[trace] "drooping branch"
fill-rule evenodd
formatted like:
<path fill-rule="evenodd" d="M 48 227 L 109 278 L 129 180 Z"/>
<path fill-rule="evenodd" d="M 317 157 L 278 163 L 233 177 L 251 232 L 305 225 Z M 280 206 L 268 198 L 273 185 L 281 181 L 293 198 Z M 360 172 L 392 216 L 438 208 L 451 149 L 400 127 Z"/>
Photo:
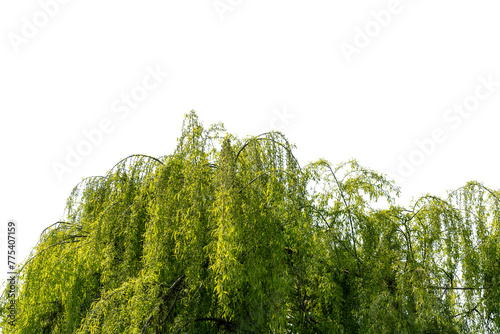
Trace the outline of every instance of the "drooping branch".
<path fill-rule="evenodd" d="M 252 141 L 263 140 L 269 140 L 278 145 L 284 148 L 290 155 L 294 160 L 300 170 L 300 166 L 297 160 L 289 148 L 282 143 L 279 142 L 271 138 L 265 137 L 260 137 L 266 135 L 273 132 L 268 132 L 261 134 L 246 141 L 244 145 L 239 149 L 235 158 L 235 163 L 241 153 Z"/>
<path fill-rule="evenodd" d="M 122 285 L 122 286 L 108 293 L 108 295 L 100 299 L 94 307 L 91 314 L 90 315 L 88 321 L 85 321 L 84 331 L 85 330 L 87 329 L 87 325 L 92 319 L 96 311 L 98 306 L 102 305 L 106 301 L 118 292 L 123 290 L 126 286 L 127 285 Z"/>
<path fill-rule="evenodd" d="M 71 223 L 69 223 L 62 221 L 57 221 L 57 222 L 50 225 L 43 230 L 40 235 L 39 239 L 41 239 L 42 236 L 48 229 L 57 224 L 64 224 L 71 225 Z"/>
<path fill-rule="evenodd" d="M 295 175 L 286 170 L 280 169 L 271 169 L 267 171 L 262 171 L 260 174 L 255 177 L 242 188 L 237 192 L 239 194 L 245 189 L 258 179 L 264 175 L 268 175 L 269 172 L 282 172 L 291 174 L 292 176 L 296 176 Z"/>
<path fill-rule="evenodd" d="M 38 253 L 29 258 L 24 264 L 18 272 L 19 274 L 24 268 L 24 267 L 34 259 L 53 247 L 70 243 L 76 243 L 81 241 L 81 239 L 76 240 L 75 238 L 80 237 L 88 237 L 85 235 L 81 235 L 83 236 L 70 236 L 69 238 L 74 240 L 65 241 L 61 241 L 51 245 L 38 252 Z"/>
<path fill-rule="evenodd" d="M 136 157 L 143 157 L 148 158 L 161 164 L 164 165 L 164 163 L 156 158 L 152 157 L 148 155 L 142 154 L 134 154 L 129 156 L 125 158 L 124 158 L 117 163 L 109 170 L 107 174 L 111 174 L 109 173 L 117 166 L 124 161 L 128 160 L 129 158 Z"/>
<path fill-rule="evenodd" d="M 348 204 L 346 199 L 345 199 L 343 186 L 340 184 L 334 172 L 329 164 L 327 164 L 327 167 L 330 171 L 337 185 L 342 199 L 346 208 L 348 214 L 348 218 L 351 230 L 351 236 L 353 243 L 354 250 L 356 253 L 357 246 L 355 237 L 355 233 L 352 219 L 350 206 Z"/>
<path fill-rule="evenodd" d="M 180 285 L 187 275 L 183 274 L 176 280 L 161 299 L 146 321 L 140 334 L 145 333 L 145 332 L 147 328 L 150 321 L 155 313 L 156 310 L 165 302 L 172 291 L 177 288 L 178 285 Z M 177 296 L 172 304 L 170 311 L 168 312 L 166 317 L 169 317 L 168 316 L 172 310 L 174 305 L 177 298 Z"/>
<path fill-rule="evenodd" d="M 346 251 L 352 255 L 357 261 L 360 264 L 364 267 L 366 267 L 362 260 L 358 257 L 355 250 L 354 251 L 354 252 L 347 247 L 342 241 L 342 240 L 337 237 L 333 232 L 332 235 L 338 243 L 342 245 Z M 320 217 L 325 223 L 330 231 L 331 228 L 330 225 L 321 213 L 313 207 L 311 206 L 307 206 L 313 209 Z"/>

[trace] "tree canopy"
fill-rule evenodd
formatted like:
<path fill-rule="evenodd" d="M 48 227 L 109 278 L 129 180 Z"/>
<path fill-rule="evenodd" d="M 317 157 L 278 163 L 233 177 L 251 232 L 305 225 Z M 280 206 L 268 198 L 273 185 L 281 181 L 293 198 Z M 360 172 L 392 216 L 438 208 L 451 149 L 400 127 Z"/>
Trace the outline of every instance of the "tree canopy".
<path fill-rule="evenodd" d="M 301 167 L 293 154 L 295 147 L 278 131 L 241 139 L 227 132 L 221 123 L 204 128 L 194 111 L 185 116 L 180 138 L 173 154 L 157 158 L 143 155 L 133 155 L 119 162 L 103 176 L 86 178 L 75 187 L 67 201 L 65 219 L 46 228 L 28 258 L 18 268 L 15 327 L 6 320 L 8 302 L 6 288 L 0 304 L 3 333 L 377 333 L 500 333 L 500 192 L 470 181 L 444 199 L 431 195 L 422 196 L 406 208 L 397 204 L 399 188 L 385 176 L 360 165 L 354 160 L 335 165 L 321 159 Z"/>

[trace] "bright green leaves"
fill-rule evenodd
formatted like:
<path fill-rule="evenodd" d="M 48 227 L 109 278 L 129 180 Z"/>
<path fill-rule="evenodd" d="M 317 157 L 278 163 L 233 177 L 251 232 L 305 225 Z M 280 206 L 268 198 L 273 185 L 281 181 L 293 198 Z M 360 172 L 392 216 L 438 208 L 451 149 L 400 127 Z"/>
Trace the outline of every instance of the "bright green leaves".
<path fill-rule="evenodd" d="M 133 155 L 117 163 L 105 176 L 84 179 L 73 191 L 67 201 L 66 220 L 47 229 L 20 273 L 20 293 L 17 299 L 19 333 L 356 333 L 483 332 L 500 328 L 500 194 L 474 181 L 454 192 L 445 200 L 428 195 L 419 199 L 408 209 L 395 205 L 399 189 L 382 175 L 361 166 L 354 160 L 335 166 L 321 159 L 301 168 L 293 155 L 293 147 L 279 131 L 243 140 L 226 133 L 221 123 L 204 128 L 194 113 L 185 116 L 181 135 L 174 153 L 159 159 L 143 155 Z M 4 333 L 15 332 L 4 322 Z M 6 313 L 4 297 L 0 311 Z"/>

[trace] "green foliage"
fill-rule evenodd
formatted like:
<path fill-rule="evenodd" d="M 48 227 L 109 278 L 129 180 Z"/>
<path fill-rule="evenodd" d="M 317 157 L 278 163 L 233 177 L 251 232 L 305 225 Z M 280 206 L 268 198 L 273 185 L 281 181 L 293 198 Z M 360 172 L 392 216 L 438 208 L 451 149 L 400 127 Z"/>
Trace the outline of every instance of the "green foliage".
<path fill-rule="evenodd" d="M 335 166 L 322 159 L 301 168 L 292 153 L 293 147 L 281 133 L 273 132 L 241 140 L 226 132 L 220 123 L 204 129 L 192 111 L 185 119 L 175 153 L 158 159 L 137 154 L 119 162 L 103 177 L 86 178 L 74 188 L 67 202 L 66 219 L 47 228 L 20 271 L 16 301 L 17 315 L 15 328 L 8 324 L 6 289 L 0 305 L 4 333 L 387 333 L 476 333 L 500 331 L 500 193 L 473 181 L 442 199 L 429 195 L 416 200 L 408 210 L 395 204 L 399 189 L 383 176 L 352 161 Z"/>

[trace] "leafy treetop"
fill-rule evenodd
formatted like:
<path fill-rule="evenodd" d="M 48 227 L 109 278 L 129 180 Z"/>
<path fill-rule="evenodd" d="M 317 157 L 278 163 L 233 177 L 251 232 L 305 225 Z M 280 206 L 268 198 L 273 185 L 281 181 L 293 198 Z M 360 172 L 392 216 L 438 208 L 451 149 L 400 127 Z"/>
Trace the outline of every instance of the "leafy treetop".
<path fill-rule="evenodd" d="M 14 325 L 9 323 L 9 298 L 5 287 L 0 309 L 4 333 L 374 333 L 463 333 L 500 331 L 500 193 L 474 181 L 450 193 L 446 200 L 426 194 L 407 208 L 396 205 L 399 189 L 383 175 L 361 166 L 354 160 L 334 166 L 322 159 L 301 167 L 293 155 L 293 147 L 280 132 L 271 132 L 241 140 L 226 132 L 221 123 L 205 129 L 192 111 L 185 117 L 181 136 L 173 154 L 157 158 L 136 154 L 119 162 L 102 177 L 86 178 L 74 188 L 67 202 L 65 220 L 49 226 L 19 271 L 18 292 L 15 301 L 17 315 Z M 374 205 L 383 199 L 387 200 L 387 206 Z"/>

